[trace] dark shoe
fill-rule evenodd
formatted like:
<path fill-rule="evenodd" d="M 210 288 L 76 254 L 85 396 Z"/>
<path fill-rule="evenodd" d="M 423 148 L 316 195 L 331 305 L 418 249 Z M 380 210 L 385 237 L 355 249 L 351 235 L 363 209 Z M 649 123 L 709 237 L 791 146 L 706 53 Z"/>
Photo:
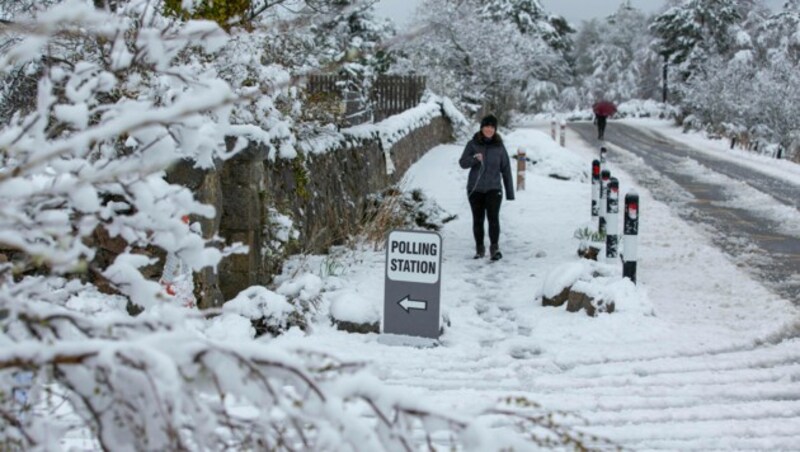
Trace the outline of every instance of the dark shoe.
<path fill-rule="evenodd" d="M 483 246 L 481 246 L 476 248 L 476 253 L 473 258 L 474 259 L 479 259 L 484 257 L 485 255 L 485 247 Z"/>
<path fill-rule="evenodd" d="M 494 244 L 490 246 L 490 256 L 491 260 L 495 261 L 500 259 L 502 258 L 502 254 L 499 249 L 499 245 Z"/>

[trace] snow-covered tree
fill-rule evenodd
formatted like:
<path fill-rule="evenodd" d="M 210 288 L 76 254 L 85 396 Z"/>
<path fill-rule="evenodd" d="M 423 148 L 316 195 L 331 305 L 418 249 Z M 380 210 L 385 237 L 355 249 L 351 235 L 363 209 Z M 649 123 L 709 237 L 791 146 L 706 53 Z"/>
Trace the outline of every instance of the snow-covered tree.
<path fill-rule="evenodd" d="M 647 30 L 648 22 L 643 12 L 631 6 L 630 2 L 624 2 L 614 14 L 602 20 L 593 20 L 585 24 L 576 38 L 576 57 L 575 70 L 581 80 L 585 99 L 582 106 L 590 105 L 597 100 L 603 98 L 619 101 L 637 98 L 647 98 L 653 95 L 652 88 L 646 89 L 654 77 L 660 77 L 660 73 L 655 75 L 652 69 L 657 56 L 648 45 L 650 38 Z"/>
<path fill-rule="evenodd" d="M 752 2 L 737 2 L 735 16 L 742 19 L 726 29 L 727 39 L 725 47 L 703 49 L 704 58 L 695 61 L 692 75 L 676 87 L 675 92 L 680 92 L 680 102 L 686 112 L 691 114 L 694 121 L 715 132 L 727 135 L 745 133 L 752 137 L 779 144 L 791 152 L 796 145 L 798 124 L 797 55 L 796 37 L 800 20 L 798 2 L 787 2 L 782 11 L 768 17 L 763 5 Z"/>
<path fill-rule="evenodd" d="M 570 34 L 575 31 L 563 17 L 546 13 L 539 0 L 490 0 L 482 3 L 478 10 L 478 14 L 482 17 L 491 19 L 495 22 L 511 22 L 515 24 L 519 32 L 525 35 L 539 36 L 553 49 L 560 52 L 570 52 L 572 45 Z"/>
<path fill-rule="evenodd" d="M 770 63 L 779 63 L 786 59 L 790 65 L 800 65 L 800 36 L 798 32 L 800 28 L 800 0 L 789 0 L 784 3 L 783 9 L 762 22 L 758 30 L 757 44 L 763 55 L 763 61 Z"/>
<path fill-rule="evenodd" d="M 321 23 L 315 30 L 316 49 L 326 49 L 321 61 L 329 67 L 337 67 L 336 72 L 346 80 L 347 84 L 342 89 L 358 95 L 365 114 L 369 116 L 371 109 L 371 95 L 372 87 L 377 76 L 388 71 L 393 61 L 393 51 L 386 46 L 396 33 L 393 23 L 387 19 L 379 19 L 375 16 L 374 0 L 366 3 L 353 2 L 342 12 Z"/>
<path fill-rule="evenodd" d="M 563 50 L 571 45 L 566 33 L 571 31 L 562 19 L 544 14 L 538 1 L 499 1 L 493 2 L 428 0 L 419 8 L 416 23 L 425 31 L 403 47 L 410 59 L 409 65 L 428 77 L 430 88 L 459 100 L 476 111 L 482 107 L 503 115 L 513 108 L 529 111 L 540 110 L 545 102 L 556 97 L 559 87 L 572 83 Z"/>
<path fill-rule="evenodd" d="M 682 0 L 655 18 L 651 29 L 658 39 L 656 46 L 661 54 L 666 56 L 669 62 L 680 75 L 683 80 L 687 80 L 703 67 L 703 61 L 714 55 L 730 55 L 734 45 L 735 29 L 742 17 L 740 10 L 741 2 L 734 0 Z"/>

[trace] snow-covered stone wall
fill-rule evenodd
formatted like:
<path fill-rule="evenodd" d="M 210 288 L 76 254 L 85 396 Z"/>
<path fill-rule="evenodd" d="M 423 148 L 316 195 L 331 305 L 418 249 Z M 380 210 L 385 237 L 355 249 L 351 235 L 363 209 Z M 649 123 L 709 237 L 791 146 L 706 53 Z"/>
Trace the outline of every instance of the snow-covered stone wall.
<path fill-rule="evenodd" d="M 254 284 L 265 285 L 281 267 L 286 256 L 302 252 L 322 253 L 331 246 L 344 243 L 357 233 L 367 204 L 367 195 L 379 192 L 400 180 L 407 169 L 430 148 L 452 139 L 453 129 L 452 121 L 442 108 L 434 110 L 427 105 L 417 111 L 413 109 L 379 123 L 354 130 L 344 130 L 312 142 L 299 144 L 297 156 L 291 159 L 271 158 L 263 147 L 255 143 L 233 158 L 219 165 L 215 171 L 198 171 L 189 162 L 176 166 L 167 177 L 171 180 L 191 188 L 200 200 L 216 207 L 217 215 L 213 220 L 201 220 L 204 235 L 209 238 L 219 235 L 229 243 L 239 242 L 248 247 L 248 253 L 228 256 L 221 262 L 218 273 L 208 272 L 198 277 L 196 282 L 200 307 L 217 306 Z"/>

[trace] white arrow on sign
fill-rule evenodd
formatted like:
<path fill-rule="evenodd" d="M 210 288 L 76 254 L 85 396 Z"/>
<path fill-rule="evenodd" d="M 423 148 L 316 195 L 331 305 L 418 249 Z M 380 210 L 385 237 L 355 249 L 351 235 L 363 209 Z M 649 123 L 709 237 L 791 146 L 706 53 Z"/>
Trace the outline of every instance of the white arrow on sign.
<path fill-rule="evenodd" d="M 412 300 L 409 295 L 408 295 L 396 303 L 406 311 L 410 313 L 410 310 L 427 310 L 427 301 L 417 300 Z"/>

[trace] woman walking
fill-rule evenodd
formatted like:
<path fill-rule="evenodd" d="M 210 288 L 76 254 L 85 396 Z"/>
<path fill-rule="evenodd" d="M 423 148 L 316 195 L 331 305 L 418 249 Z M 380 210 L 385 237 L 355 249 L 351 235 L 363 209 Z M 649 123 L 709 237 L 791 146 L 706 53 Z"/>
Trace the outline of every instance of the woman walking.
<path fill-rule="evenodd" d="M 500 232 L 499 213 L 503 196 L 502 188 L 505 187 L 505 198 L 510 201 L 514 199 L 514 190 L 508 153 L 497 130 L 497 118 L 489 114 L 481 120 L 480 129 L 466 146 L 459 161 L 461 168 L 470 169 L 467 184 L 467 191 L 473 218 L 473 231 L 476 249 L 475 259 L 484 257 L 486 253 L 484 242 L 484 223 L 488 216 L 490 242 L 489 255 L 492 260 L 503 258 L 499 248 L 499 238 Z"/>

